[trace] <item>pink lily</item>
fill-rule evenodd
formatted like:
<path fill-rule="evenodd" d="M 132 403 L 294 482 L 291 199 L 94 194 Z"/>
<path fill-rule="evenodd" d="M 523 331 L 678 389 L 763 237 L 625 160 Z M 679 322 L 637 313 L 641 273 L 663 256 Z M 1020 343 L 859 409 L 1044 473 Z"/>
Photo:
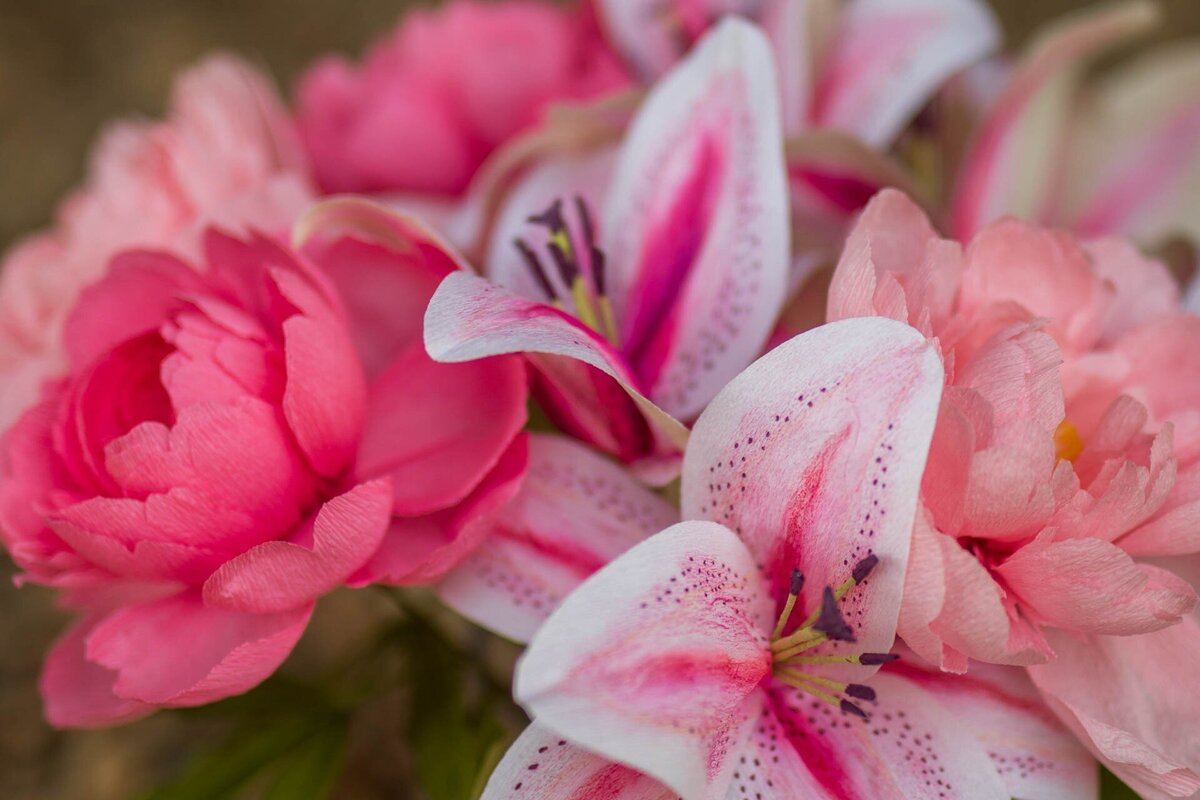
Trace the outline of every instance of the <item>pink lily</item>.
<path fill-rule="evenodd" d="M 980 114 L 972 145 L 963 161 L 950 213 L 950 230 L 958 239 L 968 239 L 988 223 L 1008 213 L 1040 223 L 1068 228 L 1083 236 L 1124 235 L 1155 245 L 1181 233 L 1200 241 L 1200 158 L 1200 99 L 1195 89 L 1200 77 L 1200 52 L 1193 46 L 1166 46 L 1121 67 L 1102 80 L 1086 82 L 1081 78 L 1089 61 L 1151 29 L 1158 20 L 1157 7 L 1149 3 L 1132 2 L 1068 19 L 1050 28 L 1009 71 L 999 92 Z"/>
<path fill-rule="evenodd" d="M 914 667 L 872 675 L 889 660 L 920 478 L 936 417 L 942 369 L 934 349 L 912 328 L 877 318 L 828 325 L 794 339 L 759 360 L 722 391 L 698 421 L 683 464 L 683 521 L 635 546 L 583 583 L 540 628 L 518 669 L 514 693 L 536 719 L 494 773 L 483 798 L 618 798 L 971 797 L 1086 797 L 1095 791 L 1090 759 L 1052 721 L 1021 677 L 945 679 Z M 1039 769 L 1003 776 L 1001 766 L 1017 750 Z M 960 727 L 943 702 L 975 726 Z"/>
<path fill-rule="evenodd" d="M 598 15 L 618 51 L 643 76 L 656 76 L 679 59 L 701 33 L 726 14 L 739 14 L 759 22 L 770 39 L 779 73 L 784 129 L 789 138 L 787 158 L 794 233 L 795 266 L 792 283 L 798 287 L 816 267 L 836 256 L 847 222 L 880 189 L 892 185 L 913 195 L 915 187 L 905 171 L 884 153 L 903 129 L 949 77 L 991 53 L 1000 41 L 1000 31 L 986 4 L 972 0 L 856 0 L 829 2 L 794 0 L 596 0 Z"/>
<path fill-rule="evenodd" d="M 717 26 L 678 67 L 654 88 L 633 122 L 613 164 L 602 154 L 539 168 L 513 193 L 514 211 L 501 215 L 493 240 L 504 250 L 490 261 L 491 282 L 464 272 L 449 275 L 432 298 L 426 318 L 426 346 L 435 360 L 457 362 L 503 353 L 528 352 L 539 374 L 533 386 L 546 411 L 565 430 L 628 462 L 679 453 L 687 436 L 681 421 L 694 418 L 717 391 L 760 352 L 782 303 L 788 267 L 787 206 L 777 94 L 769 47 L 759 30 L 733 18 Z M 588 211 L 588 197 L 603 201 L 605 212 L 599 226 Z M 611 170 L 611 188 L 594 184 Z"/>

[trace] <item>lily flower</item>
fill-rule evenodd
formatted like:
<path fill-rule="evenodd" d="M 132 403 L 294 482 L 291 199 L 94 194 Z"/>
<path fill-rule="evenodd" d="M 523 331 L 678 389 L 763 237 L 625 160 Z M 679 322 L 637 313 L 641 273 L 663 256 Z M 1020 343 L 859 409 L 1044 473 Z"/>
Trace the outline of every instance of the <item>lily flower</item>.
<path fill-rule="evenodd" d="M 879 667 L 896 659 L 892 646 L 920 480 L 937 413 L 943 370 L 935 350 L 917 331 L 891 320 L 859 319 L 817 328 L 770 352 L 730 383 L 699 418 L 684 460 L 682 506 L 687 519 L 633 547 L 589 578 L 542 625 L 518 667 L 514 694 L 536 720 L 499 765 L 485 790 L 484 799 L 532 797 L 579 798 L 786 798 L 803 797 L 1006 798 L 1014 795 L 1084 797 L 1096 791 L 1091 760 L 1034 704 L 1020 702 L 1032 692 L 1028 684 L 987 692 L 988 679 L 951 678 L 945 685 L 961 692 L 953 715 L 931 691 L 943 679 L 916 668 L 876 675 Z M 1009 777 L 1001 766 L 1021 748 L 1031 767 Z M 975 731 L 992 736 L 986 747 Z"/>
<path fill-rule="evenodd" d="M 752 24 L 732 18 L 722 23 L 673 71 L 654 88 L 633 121 L 619 152 L 605 163 L 605 153 L 563 164 L 550 163 L 531 173 L 497 224 L 500 255 L 489 260 L 490 281 L 463 271 L 449 275 L 434 295 L 426 316 L 426 346 L 434 359 L 456 363 L 504 353 L 528 352 L 538 374 L 532 385 L 547 414 L 564 430 L 628 462 L 678 454 L 687 438 L 682 421 L 693 419 L 722 386 L 759 354 L 782 305 L 788 270 L 788 222 L 778 95 L 768 42 Z M 593 218 L 591 198 L 604 204 L 603 219 Z M 611 185 L 594 184 L 611 175 Z"/>
<path fill-rule="evenodd" d="M 1200 157 L 1200 97 L 1195 89 L 1200 77 L 1200 51 L 1193 42 L 1162 47 L 1112 70 L 1099 80 L 1086 77 L 1089 62 L 1151 30 L 1159 20 L 1158 7 L 1148 2 L 1129 2 L 1071 17 L 1047 29 L 1016 64 L 1006 69 L 996 96 L 978 109 L 973 139 L 961 166 L 950 211 L 950 233 L 965 241 L 1002 215 L 1012 214 L 1037 223 L 1067 228 L 1084 237 L 1122 235 L 1156 247 L 1181 234 L 1200 242 Z"/>

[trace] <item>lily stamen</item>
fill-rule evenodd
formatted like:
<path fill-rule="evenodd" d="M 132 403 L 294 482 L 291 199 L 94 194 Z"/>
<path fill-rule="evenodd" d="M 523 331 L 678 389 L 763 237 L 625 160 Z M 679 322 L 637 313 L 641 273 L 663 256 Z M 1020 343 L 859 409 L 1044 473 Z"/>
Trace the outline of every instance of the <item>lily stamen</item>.
<path fill-rule="evenodd" d="M 605 259 L 603 251 L 596 245 L 594 225 L 583 197 L 575 196 L 574 201 L 582 234 L 582 242 L 576 241 L 564 215 L 562 199 L 556 199 L 545 211 L 528 217 L 526 222 L 545 228 L 548 236 L 547 249 L 557 268 L 559 278 L 570 294 L 574 313 L 581 322 L 602 335 L 614 346 L 618 343 L 616 325 L 611 303 L 605 292 Z M 540 286 L 557 304 L 558 294 L 549 284 L 548 277 L 536 256 L 526 243 L 519 239 L 515 243 Z"/>
<path fill-rule="evenodd" d="M 838 708 L 844 712 L 867 718 L 866 712 L 849 698 L 861 701 L 873 701 L 877 698 L 874 690 L 862 684 L 848 683 L 810 673 L 804 668 L 812 665 L 839 664 L 880 665 L 896 658 L 888 654 L 866 653 L 855 655 L 801 655 L 828 641 L 855 642 L 854 632 L 839 609 L 840 603 L 853 588 L 865 581 L 878 563 L 878 558 L 872 554 L 861 560 L 854 567 L 850 576 L 836 587 L 824 586 L 819 607 L 813 610 L 800 626 L 787 635 L 783 636 L 804 587 L 804 577 L 798 568 L 793 570 L 785 602 L 772 634 L 771 648 L 775 679 Z"/>

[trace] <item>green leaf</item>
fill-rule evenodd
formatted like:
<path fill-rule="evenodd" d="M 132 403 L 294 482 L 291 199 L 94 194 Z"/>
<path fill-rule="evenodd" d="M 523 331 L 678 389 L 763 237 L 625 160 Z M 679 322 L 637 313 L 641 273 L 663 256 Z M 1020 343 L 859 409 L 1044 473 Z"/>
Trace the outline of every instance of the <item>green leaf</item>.
<path fill-rule="evenodd" d="M 326 797 L 341 771 L 345 753 L 346 737 L 344 726 L 331 725 L 325 729 L 317 732 L 291 751 L 282 759 L 274 778 L 262 795 L 261 800 L 321 800 Z"/>
<path fill-rule="evenodd" d="M 507 740 L 508 732 L 497 716 L 497 699 L 483 684 L 470 656 L 449 644 L 431 622 L 418 619 L 404 633 L 408 662 L 408 676 L 412 714 L 408 731 L 417 777 L 429 800 L 473 800 L 478 776 L 499 744 Z"/>
<path fill-rule="evenodd" d="M 1119 778 L 1106 769 L 1101 768 L 1100 795 L 1101 800 L 1139 800 L 1139 795 L 1121 782 Z"/>
<path fill-rule="evenodd" d="M 238 728 L 220 744 L 195 755 L 174 779 L 145 795 L 142 800 L 207 800 L 234 796 L 248 784 L 262 769 L 293 749 L 313 731 L 294 716 L 267 721 L 254 726 L 245 725 Z"/>

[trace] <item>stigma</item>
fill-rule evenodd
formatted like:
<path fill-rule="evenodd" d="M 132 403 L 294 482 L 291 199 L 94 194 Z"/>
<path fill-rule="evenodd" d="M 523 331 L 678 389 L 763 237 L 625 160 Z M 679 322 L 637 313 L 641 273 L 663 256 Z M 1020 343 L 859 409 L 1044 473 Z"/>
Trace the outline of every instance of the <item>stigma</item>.
<path fill-rule="evenodd" d="M 513 242 L 534 279 L 555 307 L 565 311 L 569 309 L 580 321 L 603 336 L 614 346 L 618 345 L 618 335 L 611 303 L 606 292 L 606 261 L 604 252 L 597 246 L 594 223 L 589 208 L 581 196 L 575 196 L 573 203 L 579 233 L 574 232 L 565 215 L 563 199 L 557 199 L 544 211 L 527 218 L 527 222 L 544 230 L 547 238 L 545 250 L 549 255 L 560 286 L 566 289 L 565 298 L 536 251 L 525 239 L 517 238 Z"/>
<path fill-rule="evenodd" d="M 844 713 L 867 719 L 868 715 L 859 702 L 873 702 L 877 695 L 872 688 L 862 684 L 842 682 L 808 672 L 807 668 L 814 665 L 835 664 L 881 665 L 899 658 L 893 654 L 864 652 L 854 655 L 813 655 L 808 652 L 828 641 L 855 642 L 854 632 L 840 610 L 840 603 L 852 589 L 864 582 L 879 562 L 873 553 L 857 563 L 848 578 L 836 587 L 827 586 L 822 590 L 820 603 L 797 628 L 784 635 L 804 585 L 804 575 L 796 568 L 791 575 L 788 595 L 772 635 L 771 649 L 774 679 L 839 708 Z"/>

